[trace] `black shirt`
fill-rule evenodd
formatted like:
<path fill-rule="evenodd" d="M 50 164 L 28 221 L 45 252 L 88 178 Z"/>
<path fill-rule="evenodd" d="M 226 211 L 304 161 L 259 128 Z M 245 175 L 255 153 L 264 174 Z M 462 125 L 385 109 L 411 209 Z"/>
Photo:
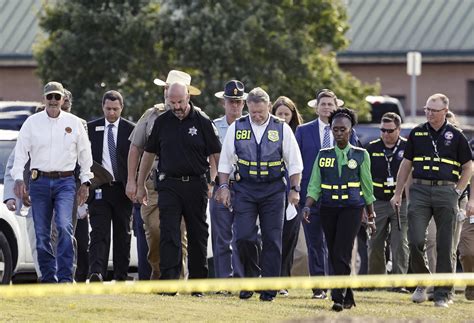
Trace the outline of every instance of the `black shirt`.
<path fill-rule="evenodd" d="M 207 157 L 212 154 L 219 153 L 221 149 L 221 144 L 219 140 L 217 132 L 211 120 L 195 109 L 191 102 L 190 113 L 182 120 L 178 119 L 170 110 L 160 115 L 155 122 L 150 136 L 145 147 L 145 151 L 156 154 L 159 158 L 158 169 L 162 172 L 169 176 L 194 176 L 201 175 L 207 172 L 209 165 Z"/>
<path fill-rule="evenodd" d="M 432 167 L 434 164 L 433 159 L 436 157 L 435 146 L 438 152 L 438 156 L 443 159 L 448 159 L 457 162 L 462 165 L 471 160 L 472 156 L 470 148 L 467 139 L 461 131 L 450 123 L 445 122 L 443 126 L 437 131 L 432 128 L 428 123 L 424 123 L 417 126 L 410 132 L 404 154 L 404 158 L 416 162 L 415 158 L 426 157 L 431 158 L 431 161 L 426 161 L 417 164 L 427 166 L 429 163 Z M 417 167 L 414 162 L 414 167 L 413 177 L 417 178 L 439 180 L 451 180 L 456 181 L 454 177 L 450 178 L 443 168 L 438 171 L 434 171 L 430 166 L 430 170 L 417 169 Z M 442 163 L 436 166 L 445 167 L 450 164 Z"/>
<path fill-rule="evenodd" d="M 371 172 L 374 185 L 374 194 L 378 200 L 382 200 L 386 201 L 390 200 L 393 195 L 395 188 L 396 179 L 401 162 L 403 158 L 407 140 L 400 136 L 396 145 L 390 148 L 386 147 L 382 139 L 380 138 L 369 143 L 367 150 L 371 159 Z M 389 177 L 393 178 L 393 185 L 388 184 L 388 179 Z M 388 163 L 390 163 L 390 168 L 388 167 Z"/>

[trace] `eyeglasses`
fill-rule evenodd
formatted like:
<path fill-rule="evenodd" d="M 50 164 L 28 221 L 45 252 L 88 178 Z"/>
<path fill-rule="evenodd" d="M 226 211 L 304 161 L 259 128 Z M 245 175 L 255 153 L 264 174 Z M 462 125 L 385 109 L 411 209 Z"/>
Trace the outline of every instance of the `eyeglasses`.
<path fill-rule="evenodd" d="M 388 133 L 390 134 L 396 131 L 397 129 L 398 128 L 392 129 L 380 128 L 380 131 L 384 133 Z"/>
<path fill-rule="evenodd" d="M 55 100 L 58 101 L 62 98 L 62 95 L 57 93 L 49 93 L 51 94 L 47 94 L 46 97 L 47 100 L 52 100 L 53 98 L 53 96 Z"/>
<path fill-rule="evenodd" d="M 437 109 L 433 109 L 428 107 L 424 107 L 424 111 L 427 112 L 435 113 L 440 112 L 445 110 L 447 108 Z"/>

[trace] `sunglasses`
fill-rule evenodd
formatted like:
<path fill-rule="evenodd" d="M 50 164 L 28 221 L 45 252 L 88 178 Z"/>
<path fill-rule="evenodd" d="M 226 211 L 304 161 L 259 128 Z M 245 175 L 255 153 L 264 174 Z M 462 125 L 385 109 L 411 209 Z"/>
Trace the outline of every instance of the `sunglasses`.
<path fill-rule="evenodd" d="M 57 93 L 49 93 L 51 94 L 47 94 L 46 97 L 47 100 L 52 100 L 53 98 L 57 101 L 59 101 L 62 97 L 62 95 Z"/>
<path fill-rule="evenodd" d="M 398 130 L 396 128 L 394 129 L 390 129 L 380 128 L 380 131 L 384 133 L 388 133 L 390 134 L 396 131 L 394 130 Z"/>

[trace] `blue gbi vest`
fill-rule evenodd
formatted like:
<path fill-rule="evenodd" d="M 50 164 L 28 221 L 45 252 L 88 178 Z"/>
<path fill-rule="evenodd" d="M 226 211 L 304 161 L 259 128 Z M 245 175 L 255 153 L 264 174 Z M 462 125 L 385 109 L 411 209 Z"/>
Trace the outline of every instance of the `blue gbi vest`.
<path fill-rule="evenodd" d="M 364 206 L 365 202 L 361 188 L 360 177 L 360 167 L 364 159 L 364 150 L 356 147 L 351 147 L 347 154 L 348 164 L 341 167 L 341 176 L 339 177 L 336 154 L 334 146 L 333 148 L 321 149 L 318 156 L 317 161 L 320 168 L 321 176 L 321 189 L 322 193 L 321 200 L 321 205 L 329 207 L 341 207 Z"/>
<path fill-rule="evenodd" d="M 259 144 L 257 143 L 251 127 L 249 116 L 242 117 L 235 122 L 235 151 L 238 158 L 237 164 L 241 178 L 245 180 L 250 180 L 256 182 L 271 182 L 280 179 L 284 176 L 284 170 L 282 145 L 283 137 L 283 125 L 280 120 L 270 115 L 270 120 Z"/>

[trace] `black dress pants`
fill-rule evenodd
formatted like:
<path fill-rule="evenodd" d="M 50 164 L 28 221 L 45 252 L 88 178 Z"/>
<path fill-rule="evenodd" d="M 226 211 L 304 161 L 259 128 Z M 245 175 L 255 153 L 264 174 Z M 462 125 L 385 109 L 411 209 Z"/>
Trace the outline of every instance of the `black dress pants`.
<path fill-rule="evenodd" d="M 320 212 L 322 224 L 328 248 L 329 260 L 332 266 L 335 275 L 350 275 L 351 270 L 350 266 L 353 246 L 355 237 L 359 231 L 361 224 L 361 218 L 363 207 L 329 207 L 321 206 Z M 332 299 L 335 303 L 355 304 L 352 290 L 348 288 L 346 289 L 332 289 L 331 293 Z"/>
<path fill-rule="evenodd" d="M 205 178 L 192 178 L 188 181 L 184 182 L 176 179 L 167 178 L 157 183 L 157 190 L 159 195 L 158 204 L 160 215 L 160 270 L 161 274 L 160 279 L 179 279 L 182 268 L 181 231 L 180 232 L 181 218 L 183 215 L 186 225 L 188 244 L 188 262 L 189 278 L 207 278 L 208 274 L 207 257 L 208 225 L 206 222 L 207 195 L 208 189 Z"/>
<path fill-rule="evenodd" d="M 89 207 L 90 215 L 90 222 L 92 229 L 90 236 L 91 240 L 89 250 L 89 273 L 101 273 L 105 277 L 108 262 L 108 258 L 110 246 L 111 222 L 113 229 L 113 256 L 114 274 L 113 279 L 118 280 L 126 280 L 128 271 L 130 256 L 131 228 L 132 203 L 125 194 L 125 189 L 123 183 L 115 183 L 111 185 L 107 184 L 101 186 L 102 192 L 102 199 L 93 199 Z"/>

